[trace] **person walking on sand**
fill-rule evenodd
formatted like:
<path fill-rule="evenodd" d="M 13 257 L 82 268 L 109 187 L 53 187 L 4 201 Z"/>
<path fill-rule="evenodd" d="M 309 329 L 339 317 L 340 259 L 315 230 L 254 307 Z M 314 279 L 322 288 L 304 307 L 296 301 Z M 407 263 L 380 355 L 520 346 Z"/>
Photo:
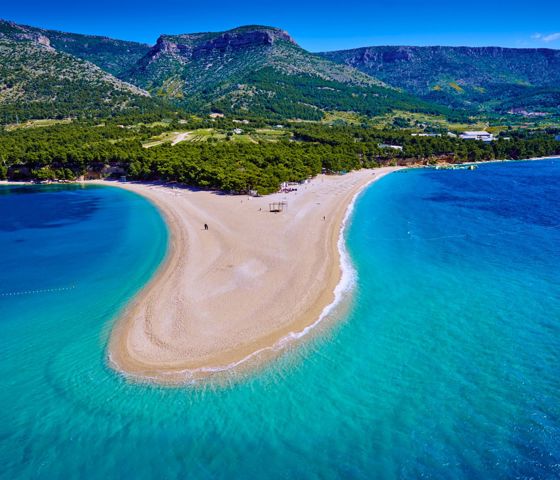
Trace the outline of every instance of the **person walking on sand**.
<path fill-rule="evenodd" d="M 205 223 L 204 226 L 204 230 L 208 230 L 209 229 L 208 224 Z"/>

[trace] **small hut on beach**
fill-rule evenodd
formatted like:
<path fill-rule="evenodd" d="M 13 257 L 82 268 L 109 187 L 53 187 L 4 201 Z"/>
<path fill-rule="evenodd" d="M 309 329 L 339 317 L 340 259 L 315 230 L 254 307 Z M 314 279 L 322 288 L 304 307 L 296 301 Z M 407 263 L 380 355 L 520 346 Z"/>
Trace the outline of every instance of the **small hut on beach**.
<path fill-rule="evenodd" d="M 275 202 L 269 203 L 269 212 L 274 213 L 281 213 L 285 210 L 287 209 L 287 202 L 283 201 L 281 202 Z"/>

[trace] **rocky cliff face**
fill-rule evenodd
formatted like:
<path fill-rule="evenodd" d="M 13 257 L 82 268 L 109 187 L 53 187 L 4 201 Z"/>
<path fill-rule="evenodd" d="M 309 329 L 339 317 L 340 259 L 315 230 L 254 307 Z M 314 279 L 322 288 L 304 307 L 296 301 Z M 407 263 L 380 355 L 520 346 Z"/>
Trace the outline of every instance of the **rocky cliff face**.
<path fill-rule="evenodd" d="M 38 44 L 48 48 L 52 48 L 50 43 L 50 39 L 47 36 L 32 32 L 26 32 L 24 33 L 18 34 L 14 36 L 14 39 L 18 40 L 34 42 Z"/>
<path fill-rule="evenodd" d="M 50 39 L 39 30 L 19 25 L 12 22 L 0 20 L 0 39 L 5 39 L 19 41 L 26 41 L 33 42 L 48 48 L 51 48 Z"/>
<path fill-rule="evenodd" d="M 224 33 L 212 39 L 202 43 L 193 50 L 193 57 L 206 55 L 216 50 L 222 52 L 228 49 L 241 49 L 249 47 L 270 46 L 279 41 L 285 41 L 297 45 L 287 32 L 275 29 L 267 29 L 255 28 L 257 29 L 235 30 Z"/>
<path fill-rule="evenodd" d="M 499 47 L 457 47 L 435 46 L 425 47 L 403 46 L 381 46 L 377 47 L 369 47 L 343 51 L 322 53 L 323 56 L 363 68 L 382 69 L 384 65 L 402 62 L 431 61 L 433 67 L 437 70 L 454 66 L 464 65 L 476 60 L 500 62 L 508 61 L 514 63 L 524 62 L 529 59 L 540 63 L 544 62 L 557 67 L 560 61 L 560 51 L 549 49 L 518 49 Z"/>
<path fill-rule="evenodd" d="M 177 35 L 163 35 L 159 37 L 155 45 L 148 53 L 145 58 L 145 63 L 157 60 L 162 56 L 168 54 L 181 57 L 186 60 L 197 59 L 210 55 L 252 48 L 271 46 L 280 41 L 286 42 L 297 45 L 287 32 L 274 28 L 258 27 L 243 27 L 229 31 L 216 34 L 209 33 Z"/>

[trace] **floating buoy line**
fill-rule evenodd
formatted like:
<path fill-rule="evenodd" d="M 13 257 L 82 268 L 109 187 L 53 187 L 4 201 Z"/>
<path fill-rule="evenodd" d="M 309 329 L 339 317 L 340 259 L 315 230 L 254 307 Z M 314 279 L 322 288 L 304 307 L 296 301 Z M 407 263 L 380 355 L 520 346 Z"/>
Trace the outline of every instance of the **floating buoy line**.
<path fill-rule="evenodd" d="M 68 287 L 62 287 L 46 289 L 22 290 L 23 291 L 0 292 L 0 297 L 17 296 L 27 295 L 62 292 L 71 290 L 75 288 L 75 286 L 70 286 Z"/>

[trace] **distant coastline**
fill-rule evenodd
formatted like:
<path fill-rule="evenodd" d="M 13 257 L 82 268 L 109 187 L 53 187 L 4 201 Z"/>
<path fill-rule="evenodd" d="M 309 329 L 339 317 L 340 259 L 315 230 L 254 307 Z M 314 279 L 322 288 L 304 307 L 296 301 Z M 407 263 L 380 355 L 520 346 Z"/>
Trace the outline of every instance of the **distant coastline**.
<path fill-rule="evenodd" d="M 534 157 L 523 159 L 501 159 L 487 160 L 475 162 L 463 162 L 454 165 L 472 165 L 492 163 L 510 163 L 530 161 L 536 161 L 549 160 L 560 159 L 560 155 L 552 155 L 554 156 Z"/>

